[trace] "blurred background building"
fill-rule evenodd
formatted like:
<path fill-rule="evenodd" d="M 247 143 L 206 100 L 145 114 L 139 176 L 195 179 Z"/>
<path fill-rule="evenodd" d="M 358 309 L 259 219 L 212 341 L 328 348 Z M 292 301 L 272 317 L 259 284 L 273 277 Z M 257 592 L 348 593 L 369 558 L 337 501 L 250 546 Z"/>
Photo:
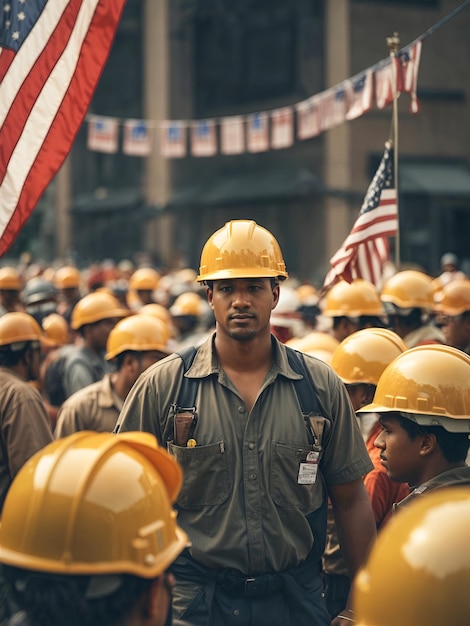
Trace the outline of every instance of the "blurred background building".
<path fill-rule="evenodd" d="M 392 109 L 373 110 L 311 140 L 295 141 L 291 148 L 230 156 L 162 158 L 157 134 L 152 155 L 142 158 L 87 150 L 87 123 L 83 124 L 67 160 L 7 256 L 16 258 L 26 249 L 46 261 L 69 259 L 81 266 L 107 257 L 116 261 L 143 253 L 160 267 L 197 267 L 201 248 L 208 235 L 229 219 L 250 218 L 271 230 L 280 242 L 290 273 L 320 285 L 329 267 L 329 257 L 338 249 L 353 224 L 390 132 Z M 461 3 L 456 0 L 128 0 L 109 60 L 90 108 L 90 114 L 149 120 L 191 120 L 267 111 L 301 101 L 356 74 L 388 56 L 386 38 L 397 31 L 403 48 Z M 419 115 L 409 113 L 409 96 L 403 93 L 399 102 L 399 170 L 401 263 L 418 265 L 431 274 L 438 274 L 441 253 L 451 250 L 470 264 L 470 163 L 469 80 L 470 36 L 470 10 L 465 10 L 423 41 L 418 83 Z"/>

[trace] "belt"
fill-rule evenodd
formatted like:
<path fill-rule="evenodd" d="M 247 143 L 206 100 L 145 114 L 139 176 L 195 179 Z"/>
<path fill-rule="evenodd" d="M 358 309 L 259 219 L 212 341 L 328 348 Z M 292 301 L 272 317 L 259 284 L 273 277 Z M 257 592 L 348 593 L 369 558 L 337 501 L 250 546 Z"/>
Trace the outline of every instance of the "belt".
<path fill-rule="evenodd" d="M 242 597 L 253 598 L 266 597 L 284 590 L 285 582 L 283 576 L 279 574 L 264 574 L 252 577 L 244 577 L 238 574 L 232 573 L 226 570 L 220 570 L 216 575 L 216 583 L 229 595 L 233 597 Z"/>

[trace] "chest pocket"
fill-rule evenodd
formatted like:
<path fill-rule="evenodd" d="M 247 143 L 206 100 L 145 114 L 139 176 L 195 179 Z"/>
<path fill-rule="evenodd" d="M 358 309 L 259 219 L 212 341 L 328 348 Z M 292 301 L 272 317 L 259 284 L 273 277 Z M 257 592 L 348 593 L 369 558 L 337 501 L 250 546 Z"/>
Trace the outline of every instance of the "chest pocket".
<path fill-rule="evenodd" d="M 296 445 L 292 443 L 273 442 L 271 452 L 270 485 L 271 495 L 277 506 L 294 508 L 299 510 L 306 515 L 318 509 L 322 504 L 324 495 L 320 465 L 322 454 L 323 437 L 325 430 L 329 428 L 329 420 L 321 416 L 311 415 L 304 417 L 313 445 Z M 309 465 L 307 460 L 313 451 L 315 455 L 314 475 L 310 474 L 308 479 L 303 481 L 301 478 L 304 467 Z"/>
<path fill-rule="evenodd" d="M 184 479 L 182 488 L 177 501 L 178 506 L 184 509 L 198 509 L 203 507 L 220 505 L 227 500 L 232 489 L 224 441 L 213 444 L 190 447 L 178 446 L 171 442 L 168 443 L 168 450 L 176 459 L 182 467 Z"/>

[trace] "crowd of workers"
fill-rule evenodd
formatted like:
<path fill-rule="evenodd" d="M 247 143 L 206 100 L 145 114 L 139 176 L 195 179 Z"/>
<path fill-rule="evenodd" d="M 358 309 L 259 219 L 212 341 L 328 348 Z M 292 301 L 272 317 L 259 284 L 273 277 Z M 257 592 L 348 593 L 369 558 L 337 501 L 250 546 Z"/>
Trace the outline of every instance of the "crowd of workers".
<path fill-rule="evenodd" d="M 31 264 L 0 267 L 0 547 L 2 610 L 5 623 L 44 626 L 63 624 L 242 626 L 347 626 L 353 622 L 370 626 L 416 624 L 417 607 L 404 613 L 400 596 L 388 601 L 397 618 L 380 614 L 380 594 L 394 594 L 380 578 L 378 561 L 396 533 L 424 527 L 411 512 L 418 506 L 441 507 L 444 499 L 427 493 L 443 490 L 468 519 L 470 507 L 470 469 L 466 463 L 470 441 L 470 280 L 459 270 L 457 257 L 449 253 L 442 257 L 442 273 L 434 278 L 419 269 L 400 269 L 385 279 L 380 290 L 366 280 L 339 281 L 326 293 L 289 276 L 278 242 L 268 230 L 250 220 L 233 220 L 211 235 L 202 251 L 199 271 L 135 266 L 129 261 L 81 269 L 69 264 L 49 268 Z M 426 624 L 464 624 L 470 605 L 454 593 L 444 621 L 429 609 Z M 396 573 L 406 571 L 418 589 L 420 572 L 400 562 Z M 454 567 L 470 576 L 468 555 Z M 425 602 L 446 602 L 437 588 Z"/>

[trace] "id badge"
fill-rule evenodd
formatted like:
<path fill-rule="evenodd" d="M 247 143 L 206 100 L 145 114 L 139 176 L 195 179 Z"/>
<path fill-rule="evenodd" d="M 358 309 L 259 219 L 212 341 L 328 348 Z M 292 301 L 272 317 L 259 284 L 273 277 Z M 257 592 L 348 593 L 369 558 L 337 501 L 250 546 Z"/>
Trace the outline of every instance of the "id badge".
<path fill-rule="evenodd" d="M 319 456 L 319 452 L 312 451 L 307 454 L 306 461 L 300 463 L 299 467 L 298 480 L 298 484 L 314 484 L 317 476 Z"/>

